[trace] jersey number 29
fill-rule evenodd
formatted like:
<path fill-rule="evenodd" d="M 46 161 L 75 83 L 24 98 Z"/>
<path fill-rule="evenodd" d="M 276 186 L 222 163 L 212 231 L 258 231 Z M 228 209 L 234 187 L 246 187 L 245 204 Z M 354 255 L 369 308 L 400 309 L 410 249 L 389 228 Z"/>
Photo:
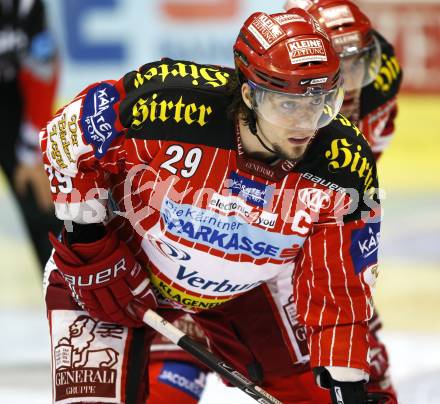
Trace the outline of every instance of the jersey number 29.
<path fill-rule="evenodd" d="M 189 150 L 185 156 L 185 151 L 183 147 L 178 145 L 172 145 L 166 150 L 165 154 L 172 157 L 166 161 L 162 163 L 160 167 L 165 169 L 172 173 L 172 174 L 176 174 L 179 170 L 173 165 L 183 160 L 184 167 L 180 169 L 180 174 L 183 178 L 189 178 L 193 176 L 199 165 L 201 160 L 202 154 L 202 150 L 196 147 Z"/>

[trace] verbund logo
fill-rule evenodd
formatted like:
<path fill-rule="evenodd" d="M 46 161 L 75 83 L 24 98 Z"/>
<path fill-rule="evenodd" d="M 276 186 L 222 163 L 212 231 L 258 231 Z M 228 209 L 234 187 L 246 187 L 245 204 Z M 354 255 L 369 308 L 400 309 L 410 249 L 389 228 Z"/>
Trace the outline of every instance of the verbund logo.
<path fill-rule="evenodd" d="M 161 2 L 161 9 L 168 17 L 177 20 L 203 20 L 205 21 L 209 19 L 227 19 L 231 18 L 238 13 L 240 2 L 236 0 L 214 0 L 210 1 L 202 0 L 194 0 L 190 1 L 182 0 L 165 0 Z"/>

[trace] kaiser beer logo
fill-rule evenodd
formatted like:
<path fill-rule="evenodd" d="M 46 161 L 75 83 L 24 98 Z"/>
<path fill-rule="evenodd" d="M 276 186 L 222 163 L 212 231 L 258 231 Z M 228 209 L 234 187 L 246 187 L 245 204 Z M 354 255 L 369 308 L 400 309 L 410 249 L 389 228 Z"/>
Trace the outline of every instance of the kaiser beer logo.
<path fill-rule="evenodd" d="M 307 62 L 327 61 L 327 57 L 324 45 L 320 38 L 316 38 L 312 39 L 306 39 L 300 40 L 292 39 L 287 42 L 286 45 L 290 58 L 291 64 L 299 64 Z"/>
<path fill-rule="evenodd" d="M 114 138 L 121 134 L 114 129 L 114 124 L 116 120 L 116 113 L 113 109 L 113 105 L 119 100 L 119 94 L 113 86 L 107 83 L 103 83 L 89 91 L 86 95 L 83 106 L 83 117 L 80 121 L 80 125 L 86 139 L 87 143 L 92 145 L 94 149 L 96 158 L 101 158 L 106 152 L 110 146 Z"/>
<path fill-rule="evenodd" d="M 380 234 L 380 223 L 368 223 L 361 229 L 352 231 L 352 241 L 350 249 L 350 252 L 356 275 L 368 268 L 373 268 L 377 263 L 377 259 Z"/>
<path fill-rule="evenodd" d="M 360 251 L 363 258 L 367 258 L 371 255 L 377 252 L 379 243 L 378 244 L 379 233 L 375 233 L 373 229 L 370 227 L 368 227 L 368 236 L 361 240 L 358 240 L 358 246 Z"/>

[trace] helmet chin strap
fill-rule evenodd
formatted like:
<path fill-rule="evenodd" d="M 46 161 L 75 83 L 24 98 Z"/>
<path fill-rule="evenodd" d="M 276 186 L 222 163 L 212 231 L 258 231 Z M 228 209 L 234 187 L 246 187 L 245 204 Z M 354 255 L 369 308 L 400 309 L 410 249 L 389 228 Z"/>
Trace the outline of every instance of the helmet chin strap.
<path fill-rule="evenodd" d="M 278 153 L 267 145 L 264 142 L 258 133 L 259 132 L 263 134 L 263 132 L 259 126 L 256 112 L 254 108 L 255 104 L 253 89 L 251 89 L 251 100 L 252 98 L 250 109 L 251 109 L 254 121 L 254 125 L 251 129 L 251 133 L 255 136 L 263 148 L 273 154 L 277 157 L 279 157 Z"/>
<path fill-rule="evenodd" d="M 270 148 L 270 147 L 266 145 L 259 135 L 258 132 L 263 133 L 258 123 L 257 117 L 255 112 L 253 108 L 252 107 L 252 112 L 254 117 L 255 123 L 254 130 L 251 130 L 251 133 L 256 137 L 263 148 L 273 154 L 278 155 L 278 153 L 274 150 Z"/>
<path fill-rule="evenodd" d="M 254 134 L 263 148 L 272 153 L 276 155 L 279 154 L 274 150 L 270 148 L 270 147 L 265 144 L 261 138 L 258 133 L 259 131 L 262 133 L 261 129 L 258 124 L 256 124 L 257 128 L 257 132 Z"/>

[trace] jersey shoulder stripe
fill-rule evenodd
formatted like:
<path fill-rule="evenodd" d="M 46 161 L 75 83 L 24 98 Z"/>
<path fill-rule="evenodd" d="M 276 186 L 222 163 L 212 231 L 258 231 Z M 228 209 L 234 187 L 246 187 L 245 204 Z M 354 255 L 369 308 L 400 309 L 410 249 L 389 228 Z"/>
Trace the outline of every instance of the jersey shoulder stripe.
<path fill-rule="evenodd" d="M 225 149 L 232 149 L 235 143 L 234 138 L 233 122 L 228 115 L 228 108 L 232 99 L 230 92 L 230 80 L 234 74 L 232 69 L 211 65 L 206 65 L 180 60 L 165 59 L 143 65 L 138 71 L 132 71 L 124 76 L 123 83 L 127 96 L 120 106 L 120 116 L 124 126 L 129 127 L 126 137 L 145 140 L 151 140 L 172 141 L 210 146 Z"/>

